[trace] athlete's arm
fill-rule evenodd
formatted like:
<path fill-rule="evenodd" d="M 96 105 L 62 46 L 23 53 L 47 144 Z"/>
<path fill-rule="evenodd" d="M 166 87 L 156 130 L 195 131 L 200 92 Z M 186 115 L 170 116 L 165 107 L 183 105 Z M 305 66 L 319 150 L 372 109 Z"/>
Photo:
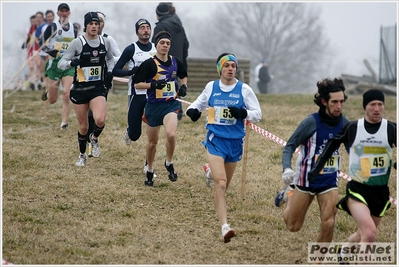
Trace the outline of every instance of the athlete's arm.
<path fill-rule="evenodd" d="M 288 140 L 283 150 L 282 155 L 282 162 L 283 172 L 287 168 L 291 169 L 291 162 L 293 154 L 297 148 L 311 136 L 315 132 L 317 128 L 317 124 L 315 118 L 311 115 L 310 115 L 302 121 L 298 126 L 291 136 Z"/>
<path fill-rule="evenodd" d="M 112 72 L 113 75 L 119 77 L 129 76 L 128 74 L 129 70 L 125 70 L 123 69 L 127 62 L 128 63 L 130 61 L 134 53 L 134 45 L 130 45 L 126 47 L 117 61 Z"/>

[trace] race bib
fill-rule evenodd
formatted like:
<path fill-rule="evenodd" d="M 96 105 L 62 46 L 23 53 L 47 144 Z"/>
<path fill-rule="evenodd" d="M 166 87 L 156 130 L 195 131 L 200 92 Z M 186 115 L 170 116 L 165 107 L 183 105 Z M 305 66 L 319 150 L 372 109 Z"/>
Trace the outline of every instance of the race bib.
<path fill-rule="evenodd" d="M 375 176 L 384 175 L 387 173 L 388 168 L 389 160 L 386 154 L 382 154 L 378 155 L 371 155 L 365 156 L 360 158 L 360 164 L 362 177 L 368 178 L 371 177 Z"/>
<path fill-rule="evenodd" d="M 339 169 L 339 160 L 340 156 L 338 155 L 334 155 L 328 159 L 325 164 L 323 169 L 321 170 L 319 174 L 330 174 L 338 171 Z M 316 155 L 315 158 L 315 163 L 317 160 L 319 155 Z"/>
<path fill-rule="evenodd" d="M 208 123 L 210 124 L 223 125 L 232 125 L 236 124 L 237 120 L 232 116 L 228 108 L 226 107 L 222 107 L 216 106 L 214 107 L 209 107 L 208 110 Z"/>
<path fill-rule="evenodd" d="M 101 80 L 101 73 L 102 67 L 100 66 L 89 66 L 91 67 L 87 67 L 77 68 L 77 70 L 78 82 L 82 82 L 97 81 Z"/>
<path fill-rule="evenodd" d="M 176 94 L 175 83 L 174 81 L 170 81 L 172 82 L 167 82 L 167 84 L 161 89 L 156 89 L 156 98 L 159 99 L 166 99 L 168 98 L 175 97 Z"/>
<path fill-rule="evenodd" d="M 57 49 L 59 51 L 57 55 L 58 56 L 63 55 L 68 48 L 70 43 L 71 42 L 56 42 L 55 45 L 55 49 Z"/>

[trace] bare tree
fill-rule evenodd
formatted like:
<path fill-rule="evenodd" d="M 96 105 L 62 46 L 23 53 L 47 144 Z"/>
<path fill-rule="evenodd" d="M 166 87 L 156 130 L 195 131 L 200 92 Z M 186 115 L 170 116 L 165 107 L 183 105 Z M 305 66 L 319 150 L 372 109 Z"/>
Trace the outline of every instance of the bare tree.
<path fill-rule="evenodd" d="M 278 93 L 308 93 L 314 89 L 316 81 L 320 78 L 320 71 L 326 69 L 325 62 L 329 55 L 328 38 L 324 35 L 319 11 L 315 5 L 300 3 L 238 3 L 223 3 L 214 13 L 210 15 L 210 19 L 202 20 L 202 24 L 207 24 L 202 27 L 203 33 L 196 32 L 192 41 L 201 51 L 204 56 L 214 57 L 221 53 L 226 51 L 235 53 L 237 57 L 249 58 L 253 68 L 264 58 L 268 58 L 270 72 L 273 76 L 271 92 Z"/>

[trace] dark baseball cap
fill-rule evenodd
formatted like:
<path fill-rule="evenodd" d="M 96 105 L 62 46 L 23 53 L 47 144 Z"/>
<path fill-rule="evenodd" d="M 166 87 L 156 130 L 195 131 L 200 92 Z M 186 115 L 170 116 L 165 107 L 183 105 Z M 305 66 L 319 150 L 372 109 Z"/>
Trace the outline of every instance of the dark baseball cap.
<path fill-rule="evenodd" d="M 69 11 L 70 9 L 68 5 L 69 4 L 63 3 L 61 3 L 58 7 L 57 11 L 58 9 L 58 11 L 65 8 L 66 9 Z"/>

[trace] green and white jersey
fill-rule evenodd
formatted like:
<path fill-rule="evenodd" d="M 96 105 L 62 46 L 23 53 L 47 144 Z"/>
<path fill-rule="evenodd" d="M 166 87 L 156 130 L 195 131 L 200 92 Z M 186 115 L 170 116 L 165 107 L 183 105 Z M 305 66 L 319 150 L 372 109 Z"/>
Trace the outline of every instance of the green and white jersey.
<path fill-rule="evenodd" d="M 351 179 L 360 183 L 372 186 L 376 186 L 387 185 L 391 169 L 392 161 L 392 149 L 388 143 L 387 128 L 388 123 L 386 119 L 382 119 L 381 126 L 375 134 L 371 134 L 367 132 L 364 126 L 364 118 L 358 120 L 357 130 L 355 140 L 350 148 L 349 159 L 349 170 Z"/>

